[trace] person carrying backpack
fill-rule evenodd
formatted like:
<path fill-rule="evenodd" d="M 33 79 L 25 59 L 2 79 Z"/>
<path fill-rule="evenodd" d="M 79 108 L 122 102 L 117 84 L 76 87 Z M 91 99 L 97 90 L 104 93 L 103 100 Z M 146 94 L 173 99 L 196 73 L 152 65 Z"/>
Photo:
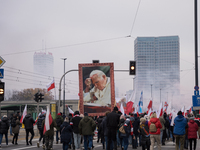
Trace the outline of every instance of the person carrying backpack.
<path fill-rule="evenodd" d="M 43 120 L 45 120 L 46 112 L 47 111 L 43 111 L 41 115 L 38 117 L 37 126 L 37 127 L 39 131 L 40 137 L 38 142 L 37 145 L 38 149 L 40 147 L 40 143 L 43 138 L 43 145 L 42 146 L 44 149 L 45 145 L 45 138 L 43 134 L 43 130 L 42 125 Z"/>
<path fill-rule="evenodd" d="M 154 148 L 155 140 L 157 143 L 158 150 L 161 150 L 161 146 L 160 135 L 160 130 L 162 127 L 162 126 L 159 119 L 158 120 L 157 116 L 155 112 L 153 113 L 152 114 L 148 123 L 150 138 L 151 143 L 150 150 L 153 150 Z"/>
<path fill-rule="evenodd" d="M 56 133 L 56 144 L 58 144 L 59 136 L 58 138 L 58 134 L 59 132 L 61 136 L 60 126 L 63 124 L 63 118 L 61 114 L 62 113 L 58 113 L 56 117 L 55 121 L 57 125 L 56 130 L 57 128 Z"/>
<path fill-rule="evenodd" d="M 73 131 L 71 126 L 69 122 L 69 118 L 67 117 L 66 117 L 63 124 L 60 126 L 61 132 L 61 142 L 63 145 L 63 150 L 68 150 L 68 147 L 71 140 L 72 132 Z"/>
<path fill-rule="evenodd" d="M 149 128 L 147 124 L 146 123 L 146 119 L 145 118 L 141 118 L 140 121 L 139 132 L 141 136 L 141 140 L 142 150 L 145 150 L 145 146 L 147 149 L 148 150 L 150 149 L 150 139 Z"/>
<path fill-rule="evenodd" d="M 12 121 L 11 120 L 12 131 L 14 134 L 12 142 L 12 144 L 16 143 L 14 144 L 17 145 L 19 144 L 17 142 L 19 133 L 20 127 L 22 124 L 21 122 L 20 124 L 19 117 L 16 115 L 14 115 Z M 14 141 L 15 139 L 15 143 Z"/>

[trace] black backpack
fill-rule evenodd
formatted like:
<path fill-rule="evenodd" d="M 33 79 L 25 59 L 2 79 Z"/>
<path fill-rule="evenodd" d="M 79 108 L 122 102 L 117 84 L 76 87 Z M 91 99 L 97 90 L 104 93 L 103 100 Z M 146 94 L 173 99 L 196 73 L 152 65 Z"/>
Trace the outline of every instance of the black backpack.
<path fill-rule="evenodd" d="M 16 127 L 17 123 L 16 125 L 16 120 L 14 118 L 11 122 L 11 127 Z"/>
<path fill-rule="evenodd" d="M 62 122 L 61 118 L 56 118 L 56 121 L 57 127 L 60 127 L 62 123 Z"/>

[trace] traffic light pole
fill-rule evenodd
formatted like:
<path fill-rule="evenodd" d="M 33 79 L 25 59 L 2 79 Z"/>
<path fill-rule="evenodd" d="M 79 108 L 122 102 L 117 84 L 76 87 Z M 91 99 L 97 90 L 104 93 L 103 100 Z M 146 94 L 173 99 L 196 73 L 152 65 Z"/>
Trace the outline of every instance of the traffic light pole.
<path fill-rule="evenodd" d="M 1 118 L 1 100 L 0 102 L 0 120 Z"/>

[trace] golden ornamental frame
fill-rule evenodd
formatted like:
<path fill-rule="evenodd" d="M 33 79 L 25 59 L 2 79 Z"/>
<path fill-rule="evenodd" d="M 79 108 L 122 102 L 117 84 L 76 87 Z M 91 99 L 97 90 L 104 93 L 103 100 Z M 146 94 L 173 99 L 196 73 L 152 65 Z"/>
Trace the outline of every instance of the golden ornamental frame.
<path fill-rule="evenodd" d="M 109 111 L 112 111 L 115 105 L 115 96 L 114 75 L 114 63 L 91 63 L 87 64 L 79 64 L 79 92 L 79 108 L 80 114 L 84 114 L 84 110 L 83 97 L 83 69 L 81 68 L 86 67 L 94 67 L 105 66 L 109 66 L 110 68 L 110 84 L 111 88 L 110 86 L 111 92 L 111 106 Z M 105 112 L 101 112 L 103 113 L 88 113 L 89 116 L 104 116 L 105 114 Z"/>

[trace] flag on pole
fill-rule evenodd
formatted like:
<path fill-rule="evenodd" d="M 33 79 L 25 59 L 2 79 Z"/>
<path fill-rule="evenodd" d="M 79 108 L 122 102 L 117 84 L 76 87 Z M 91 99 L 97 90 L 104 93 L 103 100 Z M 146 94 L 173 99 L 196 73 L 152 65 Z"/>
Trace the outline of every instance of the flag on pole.
<path fill-rule="evenodd" d="M 151 99 L 147 107 L 148 108 L 147 113 L 147 115 L 150 110 L 151 108 L 152 110 L 152 101 Z"/>
<path fill-rule="evenodd" d="M 139 113 L 142 113 L 143 101 L 143 91 L 141 91 L 141 95 L 140 100 L 138 106 L 139 104 Z"/>
<path fill-rule="evenodd" d="M 126 105 L 126 114 L 132 113 L 134 109 L 133 106 L 134 103 L 131 101 L 129 101 Z"/>
<path fill-rule="evenodd" d="M 173 113 L 172 112 L 171 105 L 171 100 L 168 105 L 166 113 L 169 114 Z"/>
<path fill-rule="evenodd" d="M 54 77 L 53 79 L 50 83 L 46 85 L 47 89 L 47 91 L 49 91 L 54 88 L 55 88 L 55 86 Z"/>
<path fill-rule="evenodd" d="M 124 115 L 124 111 L 123 104 L 121 102 L 120 110 L 123 115 Z"/>
<path fill-rule="evenodd" d="M 50 130 L 50 125 L 51 125 L 53 121 L 50 111 L 49 106 L 47 106 L 47 111 L 45 121 L 43 134 L 45 134 L 46 131 Z"/>
<path fill-rule="evenodd" d="M 20 120 L 20 123 L 23 123 L 23 120 L 27 114 L 27 103 L 24 109 L 23 113 Z"/>
<path fill-rule="evenodd" d="M 154 112 L 153 111 L 151 107 L 148 111 L 148 114 L 146 115 L 150 116 L 152 116 L 150 115 Z"/>
<path fill-rule="evenodd" d="M 183 106 L 181 110 L 182 112 L 183 117 L 184 116 L 185 110 L 185 106 Z"/>
<path fill-rule="evenodd" d="M 157 114 L 157 118 L 161 117 L 163 113 L 163 103 L 161 101 L 160 106 Z"/>

